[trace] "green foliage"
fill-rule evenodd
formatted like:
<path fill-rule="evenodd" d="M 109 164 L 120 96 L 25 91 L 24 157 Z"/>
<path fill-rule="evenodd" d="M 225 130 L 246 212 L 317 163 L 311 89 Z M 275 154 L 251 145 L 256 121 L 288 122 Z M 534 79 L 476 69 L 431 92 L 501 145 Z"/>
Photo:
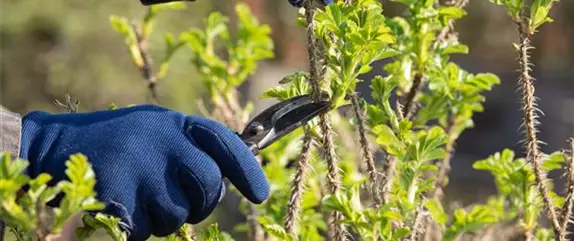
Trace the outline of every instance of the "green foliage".
<path fill-rule="evenodd" d="M 520 215 L 521 224 L 525 230 L 533 230 L 537 228 L 539 215 L 543 212 L 543 203 L 535 184 L 535 178 L 533 170 L 530 164 L 523 158 L 515 158 L 514 152 L 505 148 L 502 152 L 498 152 L 483 160 L 479 160 L 473 164 L 474 169 L 489 171 L 495 178 L 496 185 L 501 198 L 507 199 L 510 205 L 505 212 L 513 215 Z M 565 158 L 564 153 L 556 152 L 546 156 L 543 160 L 542 167 L 544 171 L 549 171 L 561 168 Z M 550 191 L 551 196 L 557 206 L 561 206 L 565 199 Z"/>
<path fill-rule="evenodd" d="M 330 90 L 333 102 L 332 107 L 336 108 L 346 103 L 345 98 L 348 93 L 354 92 L 356 85 L 359 81 L 358 76 L 371 71 L 370 64 L 374 62 L 394 55 L 395 51 L 388 46 L 396 40 L 390 33 L 390 29 L 385 22 L 386 18 L 380 13 L 384 10 L 379 2 L 370 0 L 357 0 L 349 4 L 339 1 L 327 6 L 324 11 L 320 9 L 312 20 L 316 22 L 315 34 L 323 47 L 324 57 L 330 73 L 327 78 L 330 82 Z M 301 24 L 306 24 L 306 20 L 300 19 Z"/>
<path fill-rule="evenodd" d="M 530 10 L 528 15 L 528 22 L 527 20 L 529 34 L 534 34 L 539 28 L 539 27 L 545 23 L 551 23 L 553 20 L 548 15 L 554 3 L 559 2 L 559 0 L 535 0 L 527 2 L 523 0 L 489 0 L 489 1 L 498 5 L 504 5 L 506 8 L 508 13 L 513 20 L 517 22 L 522 22 L 521 11 L 525 4 Z M 530 7 L 527 4 L 531 2 Z"/>
<path fill-rule="evenodd" d="M 213 224 L 203 229 L 197 233 L 198 240 L 207 241 L 232 241 L 234 240 L 228 233 L 220 231 L 218 226 L 217 224 Z"/>
<path fill-rule="evenodd" d="M 273 48 L 273 43 L 269 35 L 271 30 L 269 26 L 260 24 L 258 20 L 253 16 L 245 4 L 238 4 L 235 8 L 238 20 L 237 31 L 239 35 L 235 38 L 231 38 L 228 24 L 229 18 L 217 12 L 211 13 L 204 22 L 205 28 L 203 29 L 193 28 L 181 34 L 180 38 L 193 52 L 192 62 L 202 75 L 204 84 L 210 91 L 210 96 L 218 96 L 230 92 L 232 88 L 236 88 L 244 82 L 248 76 L 256 70 L 256 62 L 265 59 L 274 57 Z M 224 59 L 217 55 L 219 44 L 224 47 L 227 54 L 227 59 Z"/>
<path fill-rule="evenodd" d="M 549 12 L 555 2 L 558 2 L 558 0 L 535 0 L 532 4 L 530 9 L 530 13 L 529 28 L 530 32 L 533 33 L 543 24 L 548 22 L 549 23 L 553 21 L 550 17 L 548 17 Z"/>
<path fill-rule="evenodd" d="M 72 216 L 85 211 L 95 211 L 103 209 L 104 205 L 95 199 L 96 194 L 93 189 L 96 181 L 94 173 L 86 157 L 81 154 L 72 154 L 66 164 L 66 173 L 68 180 L 63 180 L 52 186 L 48 184 L 52 178 L 49 174 L 43 173 L 32 180 L 25 172 L 29 162 L 19 159 L 11 160 L 8 153 L 2 153 L 0 171 L 0 193 L 2 206 L 0 214 L 9 227 L 15 227 L 23 241 L 38 238 L 43 239 L 60 233 L 65 222 Z M 49 207 L 47 203 L 55 199 L 57 195 L 63 195 L 59 206 L 54 208 Z M 20 192 L 25 185 L 30 186 L 26 192 Z"/>
<path fill-rule="evenodd" d="M 470 232 L 476 232 L 486 227 L 487 225 L 494 224 L 502 220 L 505 211 L 503 208 L 503 199 L 493 199 L 489 199 L 488 204 L 484 205 L 476 205 L 468 212 L 463 209 L 457 209 L 454 213 L 452 222 L 445 233 L 444 240 L 453 240 L 460 234 Z"/>
<path fill-rule="evenodd" d="M 170 10 L 181 9 L 185 9 L 187 5 L 182 2 L 174 2 L 171 3 L 152 5 L 143 17 L 143 21 L 139 24 L 132 22 L 127 18 L 114 15 L 110 16 L 110 23 L 114 30 L 123 36 L 130 55 L 135 65 L 140 69 L 147 67 L 144 62 L 144 55 L 148 53 L 142 53 L 142 49 L 137 45 L 147 43 L 140 43 L 149 39 L 153 31 L 155 18 L 161 13 Z M 177 50 L 184 45 L 184 43 L 175 39 L 173 35 L 167 32 L 164 37 L 165 49 L 164 56 L 160 63 L 159 72 L 154 76 L 158 79 L 163 79 L 167 74 L 169 65 L 169 61 Z"/>
<path fill-rule="evenodd" d="M 323 201 L 323 205 L 328 209 L 341 211 L 344 216 L 343 222 L 348 224 L 359 236 L 361 240 L 401 240 L 409 235 L 411 231 L 407 228 L 403 228 L 393 229 L 392 224 L 394 222 L 401 222 L 405 221 L 405 217 L 400 212 L 394 211 L 391 205 L 387 205 L 383 206 L 377 210 L 375 209 L 362 207 L 359 200 L 358 188 L 352 188 L 346 193 L 326 196 Z"/>
<path fill-rule="evenodd" d="M 310 154 L 309 169 L 305 179 L 296 231 L 289 234 L 283 224 L 290 207 L 291 184 L 298 167 L 291 167 L 301 154 L 303 130 L 297 129 L 261 152 L 265 165 L 263 169 L 270 183 L 271 197 L 261 205 L 251 206 L 242 198 L 239 208 L 245 215 L 252 215 L 252 209 L 257 210 L 256 224 L 260 226 L 269 240 L 304 241 L 325 240 L 327 211 L 339 211 L 343 216 L 342 221 L 357 240 L 414 240 L 414 233 L 437 232 L 443 240 L 454 240 L 466 233 L 478 233 L 502 222 L 517 219 L 525 230 L 535 234 L 537 240 L 552 240 L 556 235 L 539 222 L 543 209 L 542 200 L 536 188 L 533 170 L 524 158 L 515 158 L 514 153 L 507 148 L 473 164 L 475 169 L 488 171 L 494 176 L 498 194 L 491 197 L 484 203 L 475 203 L 470 207 L 447 211 L 440 199 L 429 194 L 447 185 L 447 180 L 437 180 L 437 173 L 448 174 L 448 168 L 437 163 L 447 162 L 458 137 L 473 125 L 473 114 L 482 111 L 486 93 L 501 82 L 493 73 L 470 73 L 448 59 L 454 54 L 468 54 L 469 48 L 450 33 L 451 22 L 467 16 L 460 6 L 444 6 L 433 0 L 394 0 L 406 9 L 401 16 L 386 17 L 381 2 L 372 0 L 358 0 L 349 2 L 339 1 L 316 11 L 313 32 L 322 50 L 316 57 L 324 61 L 326 69 L 322 88 L 330 94 L 333 110 L 349 103 L 348 98 L 360 81 L 369 82 L 374 103 L 361 102 L 367 121 L 368 138 L 387 160 L 394 160 L 393 175 L 385 177 L 391 190 L 382 190 L 388 199 L 377 205 L 366 201 L 364 186 L 382 186 L 372 182 L 360 167 L 361 156 L 357 152 L 356 143 L 346 134 L 353 133 L 357 121 L 334 111 L 327 113 L 334 130 L 342 184 L 342 191 L 328 196 L 325 187 L 328 169 L 321 150 L 312 146 Z M 241 3 L 235 6 L 238 26 L 229 26 L 229 18 L 217 12 L 212 13 L 204 20 L 202 28 L 191 28 L 175 37 L 170 32 L 165 35 L 165 54 L 158 76 L 163 77 L 167 72 L 167 64 L 172 55 L 184 45 L 190 51 L 189 61 L 198 71 L 210 98 L 213 117 L 228 124 L 234 120 L 226 119 L 225 112 L 241 125 L 251 114 L 251 103 L 241 106 L 237 102 L 237 90 L 257 68 L 258 62 L 274 57 L 270 26 L 259 23 L 246 5 Z M 32 181 L 21 175 L 26 166 L 24 161 L 5 162 L 2 167 L 2 216 L 7 215 L 18 235 L 37 231 L 38 214 L 31 203 L 44 203 L 58 192 L 72 193 L 80 199 L 65 199 L 64 205 L 56 210 L 56 229 L 71 214 L 84 210 L 95 210 L 102 206 L 93 199 L 94 179 L 84 156 L 74 156 L 68 164 L 70 181 L 57 185 L 56 189 L 45 187 L 50 177 L 43 174 Z M 148 38 L 152 31 L 155 17 L 162 11 L 181 8 L 186 5 L 175 3 L 151 7 L 139 27 L 134 28 L 126 18 L 114 16 L 110 19 L 115 30 L 123 35 L 133 61 L 141 68 L 143 62 L 136 31 L 141 28 L 143 38 Z M 286 76 L 259 97 L 280 100 L 311 93 L 308 71 L 299 71 Z M 99 214 L 82 218 L 86 227 L 77 230 L 78 237 L 87 239 L 96 229 L 103 228 L 115 240 L 125 240 L 125 235 L 118 226 L 119 219 Z M 200 240 L 234 240 L 215 223 L 192 231 L 188 224 L 166 238 L 170 240 L 191 240 L 192 235 Z M 529 30 L 533 32 L 550 19 L 547 15 L 555 0 L 535 0 L 530 7 Z M 545 172 L 560 169 L 565 159 L 564 153 L 556 152 L 543 157 L 542 166 Z M 510 16 L 518 21 L 524 2 L 520 0 L 490 0 L 506 7 Z M 372 71 L 371 64 L 384 59 L 390 60 L 383 68 L 386 74 L 367 79 L 361 76 Z M 315 142 L 323 139 L 315 120 L 308 125 Z M 27 182 L 32 186 L 22 200 L 14 195 Z M 236 227 L 236 231 L 252 232 L 253 223 L 242 223 Z M 565 199 L 552 192 L 551 196 L 556 205 L 561 206 Z M 303 8 L 297 23 L 307 26 Z M 437 224 L 437 229 L 425 230 L 427 222 Z M 109 110 L 120 108 L 112 103 Z M 400 105 L 393 102 L 393 98 L 398 98 Z"/>
<path fill-rule="evenodd" d="M 80 240 L 84 240 L 88 238 L 98 229 L 103 228 L 109 236 L 113 238 L 114 241 L 124 241 L 128 239 L 125 232 L 121 230 L 119 224 L 122 219 L 110 216 L 98 212 L 95 216 L 89 215 L 84 215 L 82 219 L 84 227 L 79 227 L 76 231 L 77 238 Z"/>

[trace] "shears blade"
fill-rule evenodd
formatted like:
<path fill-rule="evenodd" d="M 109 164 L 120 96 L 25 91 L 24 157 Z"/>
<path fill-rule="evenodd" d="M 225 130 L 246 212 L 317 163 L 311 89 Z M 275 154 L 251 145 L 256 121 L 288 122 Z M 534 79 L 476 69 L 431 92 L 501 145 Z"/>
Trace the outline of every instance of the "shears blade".
<path fill-rule="evenodd" d="M 304 95 L 291 98 L 273 105 L 262 112 L 251 120 L 243 131 L 239 136 L 247 144 L 254 154 L 267 147 L 282 137 L 306 123 L 327 109 L 331 103 L 327 101 L 314 102 L 310 95 Z"/>

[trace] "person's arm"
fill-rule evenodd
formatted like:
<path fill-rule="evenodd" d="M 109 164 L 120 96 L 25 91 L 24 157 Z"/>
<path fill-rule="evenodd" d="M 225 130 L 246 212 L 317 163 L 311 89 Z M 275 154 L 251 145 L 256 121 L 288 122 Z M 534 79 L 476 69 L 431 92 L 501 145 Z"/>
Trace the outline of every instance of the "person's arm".
<path fill-rule="evenodd" d="M 21 116 L 18 114 L 10 111 L 2 106 L 0 106 L 0 151 L 4 152 L 9 151 L 13 159 L 17 158 L 19 155 L 21 136 Z"/>

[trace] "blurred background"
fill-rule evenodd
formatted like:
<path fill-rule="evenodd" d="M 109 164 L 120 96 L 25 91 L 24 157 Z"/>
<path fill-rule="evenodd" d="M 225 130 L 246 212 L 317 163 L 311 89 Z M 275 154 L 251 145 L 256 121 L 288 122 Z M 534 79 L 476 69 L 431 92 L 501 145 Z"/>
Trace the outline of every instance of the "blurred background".
<path fill-rule="evenodd" d="M 138 0 L 57 0 L 43 1 L 1 0 L 0 42 L 1 46 L 0 85 L 0 105 L 21 114 L 37 109 L 52 112 L 64 112 L 53 104 L 54 99 L 64 100 L 67 92 L 80 102 L 80 111 L 104 109 L 111 103 L 121 106 L 147 103 L 147 84 L 130 58 L 121 36 L 112 29 L 109 23 L 109 15 L 118 15 L 140 20 L 146 9 Z M 475 115 L 476 127 L 465 132 L 458 141 L 449 187 L 446 191 L 446 198 L 466 206 L 474 200 L 483 200 L 495 190 L 490 176 L 485 172 L 472 170 L 472 163 L 504 148 L 508 148 L 521 152 L 519 127 L 521 123 L 520 98 L 517 92 L 516 56 L 512 43 L 517 41 L 516 27 L 507 16 L 504 9 L 485 0 L 472 0 L 466 9 L 469 15 L 455 25 L 461 41 L 470 46 L 470 53 L 452 58 L 470 73 L 493 72 L 501 78 L 502 84 L 488 93 L 484 112 Z M 566 140 L 574 135 L 574 13 L 574 1 L 563 0 L 557 3 L 550 15 L 555 21 L 543 26 L 533 40 L 532 60 L 535 65 L 536 93 L 539 98 L 539 106 L 545 113 L 540 118 L 540 139 L 546 143 L 543 147 L 543 152 L 552 152 L 566 147 Z M 266 88 L 275 85 L 284 76 L 294 71 L 307 69 L 304 31 L 295 25 L 297 10 L 291 7 L 286 0 L 244 0 L 263 23 L 271 25 L 277 58 L 261 63 L 257 72 L 241 89 L 242 99 L 254 101 L 256 113 L 271 103 L 257 99 Z M 191 114 L 198 114 L 197 99 L 206 93 L 188 57 L 189 49 L 183 49 L 173 57 L 167 77 L 158 84 L 158 95 L 162 105 Z M 201 27 L 203 18 L 214 10 L 233 15 L 233 8 L 237 0 L 197 1 L 188 3 L 188 9 L 167 12 L 159 16 L 151 42 L 151 54 L 155 59 L 163 57 L 163 34 L 170 31 L 176 35 L 191 27 Z M 228 205 L 221 206 L 229 222 L 221 224 L 226 231 L 232 231 L 233 218 L 229 216 L 237 206 L 237 201 L 227 201 Z M 384 1 L 386 14 L 390 16 L 401 14 L 395 4 Z M 370 99 L 369 83 L 364 83 L 358 90 L 363 97 Z M 380 63 L 373 71 L 381 71 Z"/>

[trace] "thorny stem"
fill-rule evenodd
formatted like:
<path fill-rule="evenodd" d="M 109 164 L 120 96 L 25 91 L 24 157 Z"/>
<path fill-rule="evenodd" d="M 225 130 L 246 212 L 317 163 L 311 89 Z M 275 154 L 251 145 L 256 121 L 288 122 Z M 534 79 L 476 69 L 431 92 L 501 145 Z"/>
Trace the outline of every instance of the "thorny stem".
<path fill-rule="evenodd" d="M 402 111 L 401 111 L 403 114 L 405 118 L 410 119 L 414 112 L 415 107 L 416 103 L 415 98 L 418 93 L 423 85 L 423 74 L 419 72 L 417 72 L 414 77 L 412 86 L 411 87 L 409 91 L 405 97 L 404 105 Z"/>
<path fill-rule="evenodd" d="M 408 240 L 411 241 L 417 241 L 419 233 L 422 231 L 420 227 L 421 227 L 423 220 L 424 216 L 425 218 L 424 210 L 421 202 L 421 204 L 418 205 L 417 208 L 415 216 L 415 220 L 414 220 L 412 228 L 412 232 Z"/>
<path fill-rule="evenodd" d="M 558 235 L 561 230 L 555 208 L 551 199 L 546 184 L 546 176 L 541 169 L 540 158 L 539 141 L 536 134 L 538 131 L 536 127 L 538 123 L 537 119 L 535 97 L 535 89 L 533 83 L 533 78 L 530 74 L 530 66 L 532 65 L 528 51 L 533 48 L 530 43 L 528 28 L 528 21 L 525 15 L 527 11 L 522 6 L 521 13 L 522 16 L 520 21 L 516 22 L 520 38 L 519 51 L 520 77 L 518 81 L 522 92 L 523 120 L 526 127 L 526 133 L 525 147 L 527 150 L 527 160 L 532 164 L 534 171 L 536 183 L 541 194 L 551 222 L 553 230 L 556 235 L 556 239 L 560 240 Z"/>
<path fill-rule="evenodd" d="M 377 172 L 372 152 L 369 147 L 369 143 L 367 137 L 365 118 L 360 106 L 357 94 L 352 92 L 351 97 L 352 104 L 355 116 L 357 118 L 358 124 L 359 136 L 362 153 L 362 157 L 367 166 L 369 174 L 370 181 L 372 186 L 371 188 L 373 197 L 376 205 L 378 206 L 382 204 L 380 193 L 380 189 L 375 187 L 377 180 Z"/>
<path fill-rule="evenodd" d="M 570 152 L 571 156 L 570 156 L 569 160 L 566 160 L 566 169 L 567 181 L 565 185 L 565 190 L 566 200 L 563 206 L 562 210 L 562 214 L 560 219 L 561 223 L 560 238 L 559 240 L 567 240 L 568 232 L 568 228 L 570 224 L 574 221 L 573 217 L 574 207 L 574 138 L 569 140 L 570 144 Z"/>
<path fill-rule="evenodd" d="M 437 183 L 435 188 L 432 194 L 432 198 L 438 200 L 442 199 L 444 195 L 443 189 L 445 188 L 448 182 L 444 181 L 448 174 L 451 168 L 450 165 L 450 161 L 454 153 L 454 145 L 456 141 L 457 137 L 455 131 L 456 127 L 455 118 L 454 116 L 450 116 L 449 120 L 446 127 L 446 132 L 448 139 L 445 147 L 446 153 L 445 157 L 442 159 L 437 179 Z"/>
<path fill-rule="evenodd" d="M 287 233 L 291 235 L 295 238 L 297 238 L 296 227 L 299 217 L 302 198 L 303 193 L 306 180 L 306 175 L 309 163 L 309 159 L 311 151 L 312 136 L 308 130 L 305 126 L 305 135 L 303 139 L 303 143 L 301 153 L 297 165 L 297 169 L 295 177 L 292 185 L 293 189 L 291 193 L 288 205 L 287 213 L 285 221 L 285 228 Z"/>
<path fill-rule="evenodd" d="M 148 39 L 144 37 L 141 31 L 135 23 L 132 23 L 132 27 L 134 31 L 136 38 L 138 51 L 141 57 L 142 61 L 142 65 L 137 67 L 139 68 L 143 78 L 148 82 L 148 88 L 152 96 L 155 101 L 159 102 L 157 98 L 156 87 L 157 81 L 156 77 L 153 73 L 152 66 L 152 60 L 148 50 Z"/>
<path fill-rule="evenodd" d="M 388 153 L 385 157 L 385 162 L 386 164 L 384 172 L 385 172 L 385 177 L 382 188 L 382 200 L 384 204 L 389 203 L 390 201 L 390 194 L 395 173 L 395 168 L 397 159 L 396 157 L 389 154 Z"/>
<path fill-rule="evenodd" d="M 305 6 L 305 13 L 307 24 L 308 50 L 310 70 L 310 82 L 314 99 L 319 102 L 321 95 L 321 90 L 319 81 L 324 71 L 318 69 L 320 61 L 319 56 L 321 55 L 317 41 L 314 34 L 314 17 L 315 11 L 312 0 L 307 0 Z M 325 150 L 328 167 L 328 172 L 327 176 L 330 192 L 334 194 L 338 193 L 341 188 L 339 171 L 333 138 L 332 139 L 333 132 L 329 119 L 325 112 L 319 115 L 319 123 L 322 134 L 322 143 Z M 339 224 L 340 220 L 342 220 L 342 213 L 335 211 L 330 215 L 329 232 L 330 240 L 339 241 L 346 240 L 346 236 L 343 224 Z M 322 69 L 326 67 L 321 65 Z"/>

